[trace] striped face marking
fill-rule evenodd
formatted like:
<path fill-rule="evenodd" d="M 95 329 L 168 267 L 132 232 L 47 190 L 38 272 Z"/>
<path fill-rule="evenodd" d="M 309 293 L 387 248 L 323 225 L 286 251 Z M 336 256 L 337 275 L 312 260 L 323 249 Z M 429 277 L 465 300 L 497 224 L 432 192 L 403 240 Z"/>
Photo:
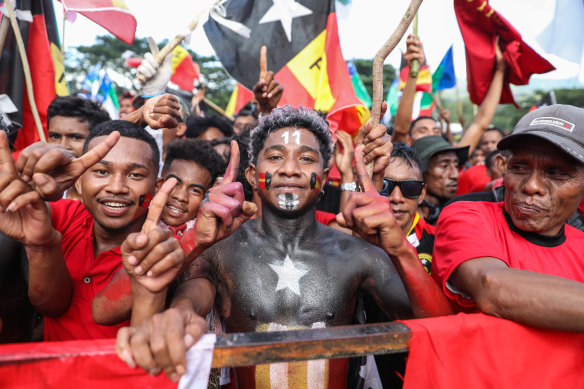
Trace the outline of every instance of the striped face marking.
<path fill-rule="evenodd" d="M 294 130 L 291 135 L 297 145 L 300 145 L 300 131 L 298 130 Z M 288 144 L 290 140 L 290 133 L 289 131 L 285 131 L 281 136 L 284 140 L 285 144 Z"/>
<path fill-rule="evenodd" d="M 299 203 L 298 196 L 297 194 L 289 193 L 285 193 L 283 194 L 279 194 L 278 197 L 278 203 L 280 208 L 286 210 L 293 210 L 297 209 Z"/>
<path fill-rule="evenodd" d="M 317 174 L 313 172 L 311 175 L 310 186 L 313 191 L 314 189 L 314 192 L 319 192 L 321 188 L 321 179 Z"/>
<path fill-rule="evenodd" d="M 259 188 L 262 189 L 267 189 L 269 190 L 271 185 L 272 175 L 268 172 L 264 172 L 266 173 L 259 173 Z"/>

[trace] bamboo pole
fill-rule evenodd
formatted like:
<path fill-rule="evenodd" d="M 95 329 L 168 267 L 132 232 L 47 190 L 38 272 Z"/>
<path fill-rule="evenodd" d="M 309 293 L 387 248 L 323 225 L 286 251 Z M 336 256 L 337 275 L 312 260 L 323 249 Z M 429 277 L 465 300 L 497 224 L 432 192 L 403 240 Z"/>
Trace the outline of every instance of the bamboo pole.
<path fill-rule="evenodd" d="M 380 122 L 381 107 L 383 99 L 383 64 L 388 55 L 392 52 L 402 38 L 412 21 L 413 17 L 417 12 L 423 0 L 412 0 L 396 29 L 375 55 L 373 62 L 372 77 L 373 75 L 373 91 L 371 115 L 372 127 L 376 127 Z M 373 164 L 372 162 L 367 165 L 367 170 L 372 176 Z"/>
<path fill-rule="evenodd" d="M 410 75 L 411 77 L 416 78 L 418 77 L 419 69 L 420 67 L 419 60 L 415 59 L 414 58 L 411 62 Z M 413 34 L 415 39 L 419 38 L 418 37 L 418 13 L 416 13 L 414 17 L 413 24 Z"/>
<path fill-rule="evenodd" d="M 10 20 L 4 16 L 2 14 L 0 24 L 0 59 L 2 58 L 3 48 L 4 47 L 8 31 L 9 31 L 10 24 Z"/>
<path fill-rule="evenodd" d="M 234 118 L 232 115 L 229 115 L 220 107 L 206 97 L 205 97 L 203 101 L 212 108 L 216 111 L 221 114 L 233 122 Z"/>
<path fill-rule="evenodd" d="M 10 1 L 5 1 L 4 4 L 5 4 L 9 14 L 10 20 L 14 33 L 22 62 L 26 85 L 28 98 L 31 110 L 40 140 L 44 142 L 46 139 L 40 118 L 34 97 L 30 68 L 28 61 L 26 52 L 23 41 L 15 15 Z"/>
<path fill-rule="evenodd" d="M 185 38 L 186 34 L 177 34 L 174 38 L 165 45 L 159 52 L 154 55 L 155 60 L 159 65 L 163 62 L 167 55 L 171 53 L 173 49 L 179 45 Z M 187 29 L 191 32 L 195 30 L 199 22 L 200 18 L 205 11 L 205 9 L 198 14 L 196 18 L 187 25 Z M 140 73 L 137 78 L 141 83 L 146 82 L 146 78 Z"/>

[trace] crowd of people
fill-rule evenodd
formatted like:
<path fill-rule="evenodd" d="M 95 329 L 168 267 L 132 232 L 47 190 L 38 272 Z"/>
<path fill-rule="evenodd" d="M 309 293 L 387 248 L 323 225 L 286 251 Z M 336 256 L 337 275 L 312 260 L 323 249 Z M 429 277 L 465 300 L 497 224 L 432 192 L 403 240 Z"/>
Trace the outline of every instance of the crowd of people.
<path fill-rule="evenodd" d="M 332 134 L 322 113 L 303 107 L 277 106 L 284 89 L 262 64 L 253 100 L 236 115 L 234 122 L 205 111 L 200 92 L 189 101 L 166 92 L 169 65 L 148 62 L 144 94 L 125 93 L 120 100 L 120 120 L 112 120 L 98 104 L 77 96 L 57 97 L 48 108 L 48 139 L 14 153 L 5 132 L 0 132 L 0 282 L 0 342 L 17 342 L 117 338 L 117 353 L 130 367 L 139 367 L 154 375 L 164 372 L 175 382 L 186 372 L 185 351 L 205 333 L 270 332 L 449 315 L 459 312 L 481 312 L 543 329 L 584 332 L 584 152 L 584 109 L 565 105 L 545 106 L 525 115 L 510 132 L 490 126 L 500 99 L 506 68 L 505 60 L 497 45 L 495 71 L 486 97 L 459 142 L 454 144 L 447 111 L 440 110 L 441 121 L 427 115 L 412 119 L 416 77 L 408 76 L 392 129 L 367 122 L 355 138 L 341 129 Z M 286 371 L 255 366 L 224 371 L 221 384 L 252 389 L 287 382 Z M 348 359 L 334 359 L 311 365 L 311 379 L 322 387 L 346 387 L 353 373 Z M 400 362 L 379 357 L 377 364 L 383 386 L 395 385 Z M 405 60 L 425 62 L 421 41 L 409 37 Z M 334 166 L 341 178 L 328 178 Z"/>

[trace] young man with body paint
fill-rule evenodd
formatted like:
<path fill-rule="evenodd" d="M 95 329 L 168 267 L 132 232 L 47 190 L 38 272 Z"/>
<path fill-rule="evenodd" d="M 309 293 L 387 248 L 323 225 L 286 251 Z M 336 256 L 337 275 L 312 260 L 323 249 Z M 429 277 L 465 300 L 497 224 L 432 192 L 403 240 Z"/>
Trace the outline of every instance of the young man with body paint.
<path fill-rule="evenodd" d="M 118 335 L 118 355 L 131 365 L 138 364 L 154 375 L 162 369 L 175 381 L 185 372 L 184 351 L 202 334 L 201 318 L 217 303 L 227 332 L 259 332 L 344 325 L 352 323 L 357 293 L 370 293 L 392 319 L 420 317 L 450 313 L 450 307 L 419 261 L 415 250 L 407 241 L 391 212 L 387 199 L 379 195 L 365 172 L 362 149 L 358 149 L 357 167 L 360 183 L 366 192 L 353 194 L 338 221 L 343 227 L 349 227 L 384 250 L 363 240 L 321 225 L 315 219 L 316 203 L 320 195 L 316 184 L 326 178 L 331 150 L 331 137 L 327 124 L 313 111 L 285 106 L 262 118 L 250 138 L 250 177 L 262 200 L 262 217 L 242 224 L 240 214 L 247 213 L 240 184 L 234 186 L 220 194 L 211 193 L 208 202 L 201 207 L 196 226 L 198 250 L 203 235 L 217 243 L 205 250 L 188 268 L 168 310 L 158 314 L 164 307 L 162 296 L 166 296 L 166 287 L 156 291 L 136 282 L 132 289 L 134 307 L 141 306 L 141 312 L 132 311 L 132 323 L 135 327 L 122 329 Z M 289 364 L 291 372 L 298 368 L 308 374 L 302 377 L 270 373 L 270 366 L 233 369 L 232 384 L 252 388 L 257 384 L 278 385 L 296 379 L 333 388 L 346 386 L 347 360 L 318 361 L 307 370 L 301 363 Z M 125 265 L 130 275 L 145 261 L 152 266 L 138 251 L 131 266 Z M 368 153 L 379 145 L 368 137 L 366 149 Z M 200 215 L 212 215 L 216 217 L 203 219 Z M 265 180 L 260 189 L 260 177 Z M 379 130 L 369 128 L 370 134 Z"/>

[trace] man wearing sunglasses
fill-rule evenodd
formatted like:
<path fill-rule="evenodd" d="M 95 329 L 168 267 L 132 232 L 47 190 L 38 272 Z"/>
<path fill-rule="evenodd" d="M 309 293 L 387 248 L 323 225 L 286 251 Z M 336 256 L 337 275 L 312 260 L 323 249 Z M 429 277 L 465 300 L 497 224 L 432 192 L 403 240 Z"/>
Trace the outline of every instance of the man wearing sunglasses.
<path fill-rule="evenodd" d="M 388 197 L 392 211 L 404 234 L 412 245 L 416 248 L 419 258 L 426 269 L 430 274 L 435 227 L 425 222 L 423 218 L 418 214 L 418 208 L 422 203 L 426 194 L 426 186 L 422 179 L 421 163 L 414 148 L 403 143 L 395 143 L 391 154 L 389 164 L 385 171 L 384 186 L 380 194 Z"/>

